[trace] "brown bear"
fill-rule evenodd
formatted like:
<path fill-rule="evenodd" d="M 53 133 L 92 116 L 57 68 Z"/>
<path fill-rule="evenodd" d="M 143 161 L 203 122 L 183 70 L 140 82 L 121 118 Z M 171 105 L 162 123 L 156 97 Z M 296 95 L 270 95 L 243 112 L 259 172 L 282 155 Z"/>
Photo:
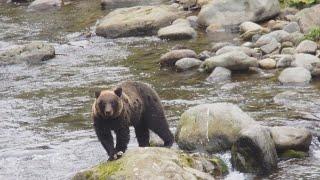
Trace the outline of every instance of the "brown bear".
<path fill-rule="evenodd" d="M 128 81 L 122 83 L 114 89 L 100 91 L 95 93 L 95 100 L 92 107 L 92 115 L 94 127 L 98 138 L 109 155 L 109 160 L 113 160 L 121 157 L 121 156 L 126 150 L 130 138 L 129 125 L 134 127 L 139 146 L 144 147 L 149 146 L 149 130 L 151 130 L 157 134 L 164 142 L 164 147 L 171 147 L 174 141 L 174 137 L 169 128 L 159 96 L 154 90 L 144 83 L 138 82 Z M 113 137 L 110 131 L 114 131 L 116 135 L 116 146 L 114 147 Z"/>

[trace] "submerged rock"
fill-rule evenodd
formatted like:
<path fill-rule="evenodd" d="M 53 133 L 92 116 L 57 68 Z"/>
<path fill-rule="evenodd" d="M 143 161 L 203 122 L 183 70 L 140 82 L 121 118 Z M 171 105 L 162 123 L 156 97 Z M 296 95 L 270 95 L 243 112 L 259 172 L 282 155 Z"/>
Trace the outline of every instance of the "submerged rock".
<path fill-rule="evenodd" d="M 205 80 L 211 83 L 217 83 L 226 81 L 231 79 L 231 76 L 232 72 L 228 69 L 221 67 L 216 67 L 214 70 L 209 76 L 209 77 Z"/>
<path fill-rule="evenodd" d="M 277 158 L 278 158 L 276 150 L 275 145 L 268 129 L 265 127 L 257 125 L 242 130 L 239 137 L 233 145 L 231 151 L 232 159 L 232 163 L 234 167 L 238 170 L 242 172 L 251 173 L 255 173 L 261 175 L 267 175 L 271 173 L 277 169 Z"/>
<path fill-rule="evenodd" d="M 165 27 L 161 28 L 158 32 L 158 37 L 160 37 L 162 39 L 170 39 L 174 40 L 187 39 L 191 39 L 196 37 L 197 36 L 197 32 L 192 28 L 188 20 L 184 19 L 178 19 L 172 23 L 172 25 Z"/>
<path fill-rule="evenodd" d="M 181 59 L 186 58 L 197 58 L 197 54 L 192 50 L 188 49 L 181 49 L 177 50 L 173 50 L 165 54 L 160 57 L 160 62 L 159 62 L 161 67 L 165 67 L 166 66 L 170 67 L 174 67 L 176 62 Z"/>
<path fill-rule="evenodd" d="M 215 175 L 219 175 L 219 172 L 223 172 L 221 167 L 225 164 L 220 161 L 218 165 L 214 163 L 216 158 L 211 159 L 203 157 L 196 157 L 183 153 L 179 151 L 166 148 L 146 147 L 148 148 L 137 148 L 128 150 L 119 160 L 103 163 L 92 168 L 78 173 L 73 178 L 73 180 L 100 179 L 178 179 L 176 180 L 185 179 L 195 180 L 200 179 L 209 179 L 213 180 Z"/>
<path fill-rule="evenodd" d="M 29 63 L 33 64 L 48 60 L 54 57 L 55 55 L 55 50 L 53 46 L 49 44 L 42 42 L 31 42 L 31 43 L 23 45 L 19 45 L 11 47 L 6 48 L 8 49 L 0 50 L 0 65 L 7 65 L 21 63 Z"/>
<path fill-rule="evenodd" d="M 214 68 L 219 67 L 223 67 L 232 70 L 248 70 L 250 66 L 251 67 L 256 67 L 258 66 L 258 62 L 256 58 L 250 57 L 248 55 L 241 51 L 232 51 L 223 54 L 206 59 L 202 65 L 201 64 L 201 68 L 208 72 L 211 72 Z"/>
<path fill-rule="evenodd" d="M 310 71 L 302 67 L 295 67 L 291 68 L 287 68 L 283 70 L 278 78 L 279 81 L 284 84 L 306 84 L 310 82 L 311 80 L 311 75 Z"/>
<path fill-rule="evenodd" d="M 170 6 L 162 5 L 160 6 L 139 6 L 127 8 L 123 8 L 117 9 L 111 12 L 100 21 L 97 26 L 96 31 L 96 35 L 103 36 L 109 38 L 113 38 L 133 36 L 138 36 L 155 35 L 160 28 L 170 25 L 170 23 L 177 19 L 185 16 L 185 12 L 180 11 L 176 8 Z"/>
<path fill-rule="evenodd" d="M 312 136 L 311 132 L 305 129 L 284 126 L 282 127 L 274 127 L 270 128 L 271 135 L 275 143 L 276 148 L 278 152 L 282 152 L 292 149 L 290 150 L 303 151 L 308 151 L 311 144 Z"/>
<path fill-rule="evenodd" d="M 292 150 L 288 150 L 279 154 L 279 158 L 283 160 L 291 159 L 293 158 L 300 159 L 304 158 L 308 156 L 308 153 L 301 151 Z"/>
<path fill-rule="evenodd" d="M 181 117 L 177 129 L 176 136 L 176 140 L 180 148 L 186 150 L 197 150 L 195 149 L 205 150 L 209 152 L 217 152 L 225 150 L 229 150 L 238 137 L 241 130 L 249 126 L 256 124 L 256 122 L 249 116 L 238 107 L 235 105 L 228 103 L 217 103 L 213 104 L 204 104 L 193 107 L 184 112 Z"/>
<path fill-rule="evenodd" d="M 183 58 L 179 60 L 175 63 L 175 65 L 178 71 L 184 71 L 190 69 L 196 68 L 200 66 L 202 62 L 201 60 L 194 58 Z"/>
<path fill-rule="evenodd" d="M 202 7 L 199 13 L 198 18 L 199 16 L 198 23 L 203 26 L 208 26 L 212 24 L 220 25 L 225 26 L 233 25 L 237 25 L 243 22 L 248 21 L 258 22 L 259 21 L 266 20 L 275 16 L 280 13 L 280 6 L 278 0 L 258 0 L 260 1 L 252 0 L 245 0 L 241 1 L 237 0 L 215 0 Z"/>

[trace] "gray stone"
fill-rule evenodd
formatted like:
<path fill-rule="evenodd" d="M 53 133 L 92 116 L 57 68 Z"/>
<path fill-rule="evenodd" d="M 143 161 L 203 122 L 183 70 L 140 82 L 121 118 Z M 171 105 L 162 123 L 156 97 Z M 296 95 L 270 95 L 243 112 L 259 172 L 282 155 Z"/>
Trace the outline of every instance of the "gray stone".
<path fill-rule="evenodd" d="M 222 48 L 226 46 L 234 46 L 232 43 L 228 42 L 219 42 L 217 43 L 213 43 L 212 46 L 211 51 L 214 52 L 215 52 Z"/>
<path fill-rule="evenodd" d="M 290 55 L 281 55 L 277 57 L 276 58 L 277 63 L 276 67 L 279 68 L 283 68 L 290 67 L 294 59 L 294 56 Z"/>
<path fill-rule="evenodd" d="M 317 43 L 314 42 L 309 40 L 305 40 L 303 41 L 297 46 L 296 51 L 298 53 L 304 53 L 315 54 L 317 49 L 317 45 L 318 47 Z"/>
<path fill-rule="evenodd" d="M 310 71 L 302 67 L 295 67 L 291 68 L 287 68 L 283 70 L 278 78 L 279 81 L 284 84 L 306 84 L 310 82 L 311 80 L 311 75 Z"/>
<path fill-rule="evenodd" d="M 297 22 L 299 22 L 299 24 L 303 33 L 308 33 L 313 27 L 320 26 L 320 4 L 313 6 L 312 7 L 303 9 L 300 11 L 295 15 Z"/>
<path fill-rule="evenodd" d="M 55 55 L 55 50 L 53 46 L 49 44 L 41 42 L 32 42 L 24 45 L 20 45 L 9 47 L 6 49 L 0 51 L 0 65 L 7 65 L 21 63 L 29 63 L 33 64 L 48 60 L 54 57 Z"/>
<path fill-rule="evenodd" d="M 209 76 L 206 80 L 211 83 L 217 83 L 226 81 L 231 79 L 231 74 L 232 74 L 230 70 L 222 67 L 216 67 L 214 70 Z"/>
<path fill-rule="evenodd" d="M 197 36 L 197 32 L 192 28 L 188 20 L 184 19 L 176 19 L 178 20 L 174 21 L 172 25 L 159 29 L 158 33 L 158 37 L 162 39 L 180 40 L 181 39 L 191 39 L 196 37 Z"/>
<path fill-rule="evenodd" d="M 291 38 L 290 36 L 290 41 L 294 43 L 294 45 L 298 45 L 300 42 L 304 40 L 304 34 L 303 34 L 299 32 L 295 32 L 290 34 Z"/>
<path fill-rule="evenodd" d="M 258 55 L 256 51 L 250 48 L 241 46 L 235 46 L 231 45 L 233 46 L 225 46 L 220 49 L 217 52 L 216 50 L 216 55 L 220 55 L 224 54 L 228 52 L 235 51 L 241 51 L 248 55 L 248 56 L 253 57 L 257 57 Z"/>
<path fill-rule="evenodd" d="M 218 152 L 224 150 L 229 150 L 231 146 L 237 139 L 241 130 L 257 123 L 254 120 L 235 105 L 228 103 L 216 103 L 214 104 L 204 104 L 193 107 L 184 112 L 181 116 L 177 129 L 176 135 L 177 139 L 176 140 L 180 148 L 186 150 L 193 150 L 200 149 L 205 150 L 209 152 Z"/>
<path fill-rule="evenodd" d="M 274 38 L 279 42 L 281 43 L 285 41 L 291 41 L 291 37 L 289 33 L 283 30 L 276 30 L 278 31 L 274 31 L 264 35 L 260 37 L 258 41 L 256 43 L 260 44 L 259 43 L 259 41 L 266 39 Z"/>
<path fill-rule="evenodd" d="M 275 143 L 276 148 L 278 152 L 283 152 L 287 150 L 306 151 L 308 151 L 311 144 L 312 136 L 311 132 L 305 129 L 283 126 L 281 127 L 274 127 L 270 128 L 271 135 Z"/>
<path fill-rule="evenodd" d="M 274 69 L 276 67 L 276 63 L 277 63 L 274 59 L 268 58 L 266 59 L 265 59 L 258 61 L 259 65 L 260 68 L 265 69 Z"/>
<path fill-rule="evenodd" d="M 183 58 L 197 58 L 197 54 L 192 50 L 186 49 L 181 49 L 177 50 L 173 50 L 161 56 L 160 60 L 159 64 L 160 62 L 161 67 L 163 67 L 167 66 L 171 67 L 175 66 L 175 63 L 179 60 Z"/>
<path fill-rule="evenodd" d="M 188 16 L 187 19 L 189 22 L 192 28 L 197 28 L 198 26 L 198 22 L 197 24 L 198 17 L 196 16 Z"/>
<path fill-rule="evenodd" d="M 296 53 L 295 48 L 289 47 L 285 48 L 284 47 L 281 51 L 281 54 L 288 54 L 292 55 Z"/>
<path fill-rule="evenodd" d="M 287 33 L 300 32 L 300 27 L 298 23 L 296 22 L 290 22 L 290 23 L 286 25 L 283 29 L 283 30 L 289 32 Z"/>
<path fill-rule="evenodd" d="M 238 170 L 242 172 L 259 174 L 260 175 L 268 175 L 277 169 L 277 158 L 278 158 L 276 150 L 275 145 L 268 129 L 265 127 L 259 125 L 255 125 L 245 129 L 241 130 L 239 138 L 235 142 L 232 147 L 231 153 L 232 157 L 232 163 L 234 167 Z"/>
<path fill-rule="evenodd" d="M 103 36 L 109 38 L 113 38 L 133 36 L 139 36 L 152 35 L 157 34 L 157 31 L 161 28 L 170 25 L 170 23 L 177 19 L 185 16 L 185 12 L 180 11 L 176 8 L 169 6 L 163 5 L 158 6 L 138 6 L 127 8 L 120 8 L 115 10 L 111 12 L 101 20 L 98 22 L 96 29 L 96 34 L 99 36 Z"/>
<path fill-rule="evenodd" d="M 213 54 L 210 52 L 206 50 L 204 51 L 203 51 L 198 55 L 200 60 L 204 61 L 206 59 L 212 57 Z"/>
<path fill-rule="evenodd" d="M 258 62 L 256 58 L 250 57 L 243 52 L 241 51 L 232 51 L 223 54 L 206 59 L 202 65 L 201 64 L 201 68 L 208 72 L 211 72 L 214 68 L 219 67 L 224 67 L 231 70 L 248 70 L 249 67 L 254 67 L 258 66 Z"/>
<path fill-rule="evenodd" d="M 176 68 L 180 71 L 184 71 L 190 69 L 196 68 L 200 66 L 202 62 L 201 60 L 193 58 L 183 58 L 179 60 L 175 63 Z"/>
<path fill-rule="evenodd" d="M 37 0 L 33 1 L 28 7 L 28 10 L 33 11 L 42 11 L 51 9 L 55 9 L 59 8 L 63 5 L 63 1 L 61 0 Z"/>
<path fill-rule="evenodd" d="M 208 26 L 212 24 L 223 25 L 221 26 L 237 25 L 243 22 L 248 21 L 258 22 L 264 20 L 271 18 L 277 15 L 280 11 L 280 6 L 278 0 L 258 0 L 260 1 L 252 0 L 245 0 L 241 1 L 237 0 L 215 0 L 202 7 L 198 15 L 199 19 L 198 18 L 198 23 L 203 26 Z"/>
<path fill-rule="evenodd" d="M 280 49 L 281 45 L 275 38 L 271 38 L 273 39 L 270 41 L 271 42 L 267 44 L 260 47 L 261 51 L 266 54 L 272 53 L 273 52 L 278 49 Z"/>
<path fill-rule="evenodd" d="M 313 69 L 312 68 L 312 64 L 315 63 L 320 63 L 320 59 L 313 55 L 300 53 L 299 54 L 295 54 L 294 57 L 294 61 L 292 62 L 292 66 L 295 67 L 303 67 L 309 70 Z"/>

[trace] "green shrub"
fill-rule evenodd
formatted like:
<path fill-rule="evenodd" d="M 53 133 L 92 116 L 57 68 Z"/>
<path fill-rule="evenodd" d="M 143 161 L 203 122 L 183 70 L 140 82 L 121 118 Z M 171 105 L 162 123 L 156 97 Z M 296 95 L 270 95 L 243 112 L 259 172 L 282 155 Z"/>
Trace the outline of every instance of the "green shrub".
<path fill-rule="evenodd" d="M 320 0 L 280 0 L 280 2 L 283 6 L 288 7 L 288 6 L 293 7 L 301 8 L 309 6 L 315 4 L 320 3 Z"/>
<path fill-rule="evenodd" d="M 306 39 L 314 41 L 320 41 L 320 26 L 318 27 L 316 27 L 312 29 L 309 33 L 305 35 L 305 39 Z"/>

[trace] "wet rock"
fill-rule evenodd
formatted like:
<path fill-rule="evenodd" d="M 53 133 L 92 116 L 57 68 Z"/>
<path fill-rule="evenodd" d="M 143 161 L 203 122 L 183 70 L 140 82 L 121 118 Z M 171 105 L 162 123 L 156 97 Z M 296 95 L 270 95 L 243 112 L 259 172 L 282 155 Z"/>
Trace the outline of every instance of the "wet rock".
<path fill-rule="evenodd" d="M 158 37 L 162 39 L 180 40 L 181 39 L 191 39 L 196 37 L 197 36 L 197 32 L 192 28 L 188 20 L 184 19 L 176 19 L 172 24 L 172 25 L 159 29 L 158 33 Z"/>
<path fill-rule="evenodd" d="M 198 17 L 196 16 L 188 16 L 187 19 L 189 22 L 192 28 L 197 28 L 198 26 L 198 22 L 197 24 Z"/>
<path fill-rule="evenodd" d="M 286 105 L 292 101 L 290 100 L 297 100 L 298 96 L 299 98 L 299 93 L 294 91 L 287 91 L 280 93 L 276 95 L 273 99 L 274 102 L 279 105 Z"/>
<path fill-rule="evenodd" d="M 259 63 L 259 67 L 263 69 L 272 69 L 276 68 L 276 63 L 277 63 L 274 59 L 268 58 L 266 59 L 261 60 L 257 63 Z"/>
<path fill-rule="evenodd" d="M 295 48 L 289 47 L 285 48 L 284 47 L 281 51 L 281 54 L 288 54 L 292 55 L 296 53 Z"/>
<path fill-rule="evenodd" d="M 308 153 L 302 151 L 288 150 L 284 152 L 279 154 L 279 158 L 282 160 L 292 159 L 293 158 L 300 159 L 304 158 L 308 156 Z"/>
<path fill-rule="evenodd" d="M 235 105 L 228 103 L 216 103 L 214 104 L 204 104 L 192 107 L 183 113 L 180 119 L 176 134 L 177 139 L 176 140 L 180 148 L 186 150 L 194 150 L 198 149 L 205 150 L 209 152 L 216 152 L 224 150 L 229 150 L 233 142 L 235 142 L 241 130 L 256 123 L 256 122 L 239 108 Z"/>
<path fill-rule="evenodd" d="M 51 9 L 55 9 L 59 8 L 63 5 L 63 1 L 61 0 L 37 0 L 33 1 L 28 7 L 28 10 L 33 11 L 42 11 Z"/>
<path fill-rule="evenodd" d="M 183 58 L 197 58 L 197 54 L 192 50 L 186 49 L 181 49 L 179 50 L 173 50 L 161 56 L 160 60 L 159 64 L 160 62 L 161 67 L 166 67 L 164 66 L 173 67 L 177 61 Z"/>
<path fill-rule="evenodd" d="M 273 140 L 274 140 L 276 148 L 278 152 L 282 152 L 292 149 L 290 150 L 303 151 L 308 151 L 311 144 L 312 136 L 311 132 L 305 129 L 283 126 L 281 127 L 274 127 L 270 128 L 271 135 Z"/>
<path fill-rule="evenodd" d="M 232 157 L 232 163 L 234 167 L 238 170 L 242 172 L 253 173 L 261 175 L 267 175 L 271 173 L 277 169 L 277 155 L 275 145 L 268 129 L 265 127 L 258 125 L 254 126 L 251 126 L 248 128 L 241 130 L 239 138 L 235 142 L 232 147 L 231 153 Z"/>
<path fill-rule="evenodd" d="M 300 27 L 298 23 L 296 22 L 290 22 L 290 23 L 285 26 L 284 26 L 283 30 L 289 33 L 300 32 Z"/>
<path fill-rule="evenodd" d="M 213 53 L 210 52 L 206 50 L 204 51 L 203 51 L 198 55 L 200 60 L 204 61 L 206 59 L 212 57 Z"/>
<path fill-rule="evenodd" d="M 73 178 L 73 180 L 93 179 L 189 179 L 193 180 L 200 179 L 214 179 L 212 175 L 208 173 L 203 172 L 195 168 L 193 164 L 200 164 L 202 169 L 202 162 L 198 159 L 186 154 L 176 150 L 165 148 L 145 147 L 147 148 L 137 148 L 128 150 L 119 160 L 102 163 L 90 169 L 77 173 Z M 210 164 L 210 159 L 202 158 L 202 161 L 205 161 Z"/>
<path fill-rule="evenodd" d="M 121 4 L 121 5 L 130 4 L 132 7 L 132 3 L 138 3 L 142 1 L 140 0 L 101 0 L 101 5 L 102 7 L 106 7 L 115 6 Z"/>
<path fill-rule="evenodd" d="M 166 26 L 170 25 L 170 23 L 177 19 L 185 16 L 185 12 L 180 11 L 176 8 L 170 6 L 163 5 L 159 6 L 139 6 L 127 8 L 120 8 L 115 10 L 111 12 L 100 21 L 98 22 L 96 30 L 96 34 L 99 36 L 103 36 L 109 38 L 113 38 L 133 36 L 139 36 L 152 35 L 156 34 L 159 29 Z"/>
<path fill-rule="evenodd" d="M 250 57 L 243 52 L 241 51 L 232 51 L 223 54 L 206 59 L 202 65 L 201 64 L 201 68 L 208 72 L 211 72 L 214 68 L 219 67 L 223 67 L 232 70 L 248 70 L 249 67 L 254 67 L 258 66 L 258 63 L 256 58 Z"/>
<path fill-rule="evenodd" d="M 311 70 L 313 67 L 312 63 L 320 63 L 320 59 L 315 56 L 308 54 L 298 53 L 300 54 L 295 54 L 294 56 L 294 60 L 291 65 L 294 67 L 303 67 L 309 70 Z"/>
<path fill-rule="evenodd" d="M 311 75 L 310 71 L 302 67 L 295 67 L 291 68 L 287 68 L 283 70 L 278 78 L 279 81 L 284 84 L 305 84 L 310 82 L 311 80 Z"/>
<path fill-rule="evenodd" d="M 198 23 L 203 26 L 208 26 L 212 24 L 215 24 L 224 26 L 237 25 L 243 22 L 248 21 L 256 22 L 268 19 L 277 15 L 280 11 L 280 6 L 278 0 L 259 0 L 261 1 L 249 0 L 240 1 L 236 0 L 216 0 L 202 7 L 198 15 L 199 19 L 198 18 Z"/>
<path fill-rule="evenodd" d="M 314 42 L 309 40 L 305 40 L 303 41 L 297 46 L 296 51 L 298 53 L 302 53 L 315 54 L 318 46 L 317 43 Z"/>
<path fill-rule="evenodd" d="M 206 80 L 207 81 L 211 83 L 217 83 L 226 81 L 231 79 L 231 74 L 232 74 L 230 70 L 222 67 L 216 67 L 214 70 L 209 76 Z"/>
<path fill-rule="evenodd" d="M 200 66 L 202 62 L 201 60 L 193 58 L 183 58 L 179 60 L 175 63 L 175 65 L 178 71 L 184 71 L 190 69 L 196 68 Z"/>
<path fill-rule="evenodd" d="M 285 54 L 283 55 L 279 55 L 275 57 L 277 62 L 277 63 L 276 67 L 279 68 L 283 68 L 290 67 L 292 63 L 293 59 L 294 61 L 294 56 Z"/>
<path fill-rule="evenodd" d="M 303 9 L 296 14 L 295 17 L 300 26 L 303 33 L 308 33 L 313 27 L 320 26 L 320 4 L 313 6 L 312 7 Z"/>
<path fill-rule="evenodd" d="M 216 50 L 216 55 L 220 55 L 224 54 L 228 52 L 235 51 L 241 51 L 248 55 L 248 56 L 253 57 L 257 57 L 258 55 L 258 53 L 254 50 L 250 48 L 241 46 L 235 46 L 231 45 L 233 46 L 225 46 L 220 49 L 217 52 Z"/>
<path fill-rule="evenodd" d="M 220 42 L 216 43 L 213 43 L 211 49 L 212 52 L 215 52 L 222 48 L 226 46 L 233 46 L 233 44 L 229 42 Z"/>
<path fill-rule="evenodd" d="M 55 55 L 55 50 L 53 46 L 49 44 L 42 42 L 31 42 L 31 43 L 23 45 L 19 45 L 7 48 L 8 49 L 2 50 L 0 52 L 0 65 L 6 65 L 22 63 L 29 63 L 33 64 L 48 60 L 54 57 Z"/>

